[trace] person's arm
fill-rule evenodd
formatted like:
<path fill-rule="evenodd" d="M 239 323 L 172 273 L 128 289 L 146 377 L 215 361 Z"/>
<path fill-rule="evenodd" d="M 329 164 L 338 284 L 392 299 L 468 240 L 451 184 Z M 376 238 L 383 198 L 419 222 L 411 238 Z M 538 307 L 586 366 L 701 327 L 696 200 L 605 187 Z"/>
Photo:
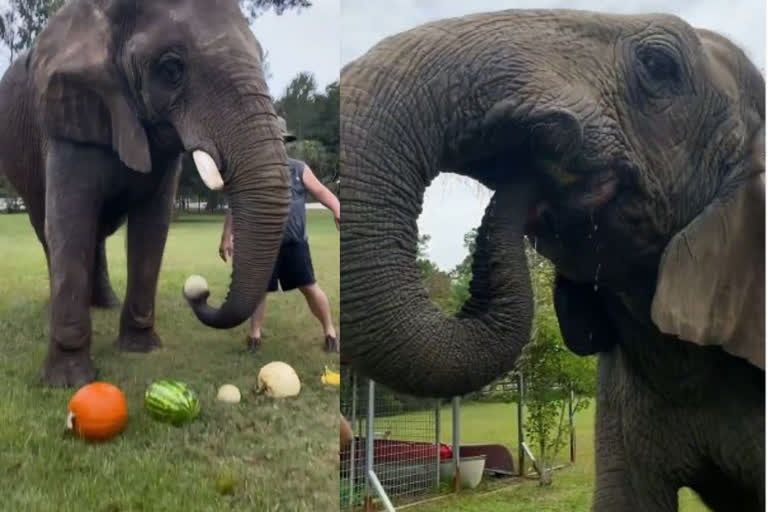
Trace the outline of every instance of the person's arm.
<path fill-rule="evenodd" d="M 332 211 L 337 226 L 337 230 L 340 229 L 340 203 L 334 194 L 318 180 L 309 167 L 305 165 L 302 177 L 303 182 L 308 191 L 322 204 L 327 208 Z"/>
<path fill-rule="evenodd" d="M 227 210 L 219 250 L 220 257 L 226 262 L 228 258 L 231 258 L 233 250 L 232 223 L 232 217 L 231 210 Z"/>

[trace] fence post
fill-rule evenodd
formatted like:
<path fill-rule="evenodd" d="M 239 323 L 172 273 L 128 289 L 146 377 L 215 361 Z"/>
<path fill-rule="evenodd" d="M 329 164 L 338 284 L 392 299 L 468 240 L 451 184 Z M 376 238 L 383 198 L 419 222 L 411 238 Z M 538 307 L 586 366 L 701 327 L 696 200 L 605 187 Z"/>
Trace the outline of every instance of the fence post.
<path fill-rule="evenodd" d="M 571 388 L 569 395 L 568 410 L 569 408 L 569 425 L 570 447 L 570 462 L 575 464 L 575 437 L 574 414 L 573 405 L 574 397 L 574 393 Z"/>
<path fill-rule="evenodd" d="M 436 464 L 436 483 L 438 490 L 440 486 L 441 451 L 440 449 L 441 429 L 441 403 L 438 398 L 435 403 L 435 432 L 436 454 L 437 459 Z"/>
<path fill-rule="evenodd" d="M 379 497 L 385 509 L 389 512 L 394 512 L 395 510 L 377 476 L 374 470 L 374 445 L 375 427 L 374 423 L 375 419 L 375 386 L 374 381 L 369 379 L 368 394 L 368 405 L 366 425 L 366 462 L 367 492 L 365 508 L 366 512 L 373 512 L 375 509 L 373 502 L 373 493 L 375 492 Z"/>
<path fill-rule="evenodd" d="M 524 477 L 525 475 L 525 455 L 524 444 L 525 440 L 524 433 L 524 414 L 523 416 L 524 392 L 523 388 L 524 382 L 522 371 L 517 374 L 518 400 L 517 408 L 518 430 L 518 470 L 519 476 Z"/>
<path fill-rule="evenodd" d="M 454 492 L 458 493 L 460 489 L 460 397 L 456 396 L 452 398 L 452 414 L 453 454 L 454 476 Z"/>
<path fill-rule="evenodd" d="M 373 380 L 369 379 L 368 384 L 367 414 L 366 419 L 366 437 L 365 460 L 365 473 L 366 477 L 373 473 L 374 454 L 375 416 L 375 385 Z M 366 512 L 373 512 L 373 494 L 371 478 L 366 478 L 366 498 L 365 500 L 366 504 L 365 508 Z"/>
<path fill-rule="evenodd" d="M 350 445 L 350 457 L 349 490 L 349 507 L 351 510 L 354 506 L 355 486 L 355 472 L 356 466 L 355 462 L 357 439 L 360 435 L 359 429 L 357 429 L 357 435 L 353 429 L 353 437 L 352 442 Z M 350 425 L 354 430 L 357 417 L 357 373 L 352 369 L 352 399 Z"/>

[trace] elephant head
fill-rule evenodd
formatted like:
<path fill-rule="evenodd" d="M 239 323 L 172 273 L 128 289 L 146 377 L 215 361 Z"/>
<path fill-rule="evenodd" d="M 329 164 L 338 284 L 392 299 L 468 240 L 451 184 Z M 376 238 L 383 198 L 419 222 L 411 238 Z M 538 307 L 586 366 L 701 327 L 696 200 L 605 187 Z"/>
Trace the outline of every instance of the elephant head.
<path fill-rule="evenodd" d="M 233 229 L 238 241 L 229 294 L 219 310 L 207 305 L 208 290 L 188 299 L 200 321 L 215 328 L 232 328 L 247 319 L 264 295 L 278 250 L 289 203 L 288 163 L 277 118 L 262 70 L 262 52 L 235 0 L 175 0 L 160 2 L 117 0 L 82 0 L 69 2 L 52 18 L 27 58 L 41 119 L 48 136 L 112 149 L 129 173 L 166 173 L 161 163 L 183 152 L 191 153 L 201 176 L 210 188 L 225 188 L 233 213 Z"/>
<path fill-rule="evenodd" d="M 436 21 L 388 38 L 342 70 L 341 143 L 344 215 L 341 239 L 341 322 L 345 335 L 341 356 L 373 379 L 400 391 L 429 396 L 452 396 L 476 390 L 512 368 L 531 331 L 531 291 L 524 253 L 524 234 L 557 266 L 555 304 L 565 342 L 580 355 L 609 349 L 617 337 L 606 311 L 619 306 L 661 336 L 702 344 L 715 344 L 763 369 L 764 333 L 764 79 L 741 50 L 724 38 L 668 15 L 608 15 L 570 10 L 532 11 L 511 10 Z M 417 225 L 425 188 L 440 170 L 471 176 L 495 191 L 478 232 L 470 298 L 456 317 L 445 317 L 429 301 L 416 269 Z"/>

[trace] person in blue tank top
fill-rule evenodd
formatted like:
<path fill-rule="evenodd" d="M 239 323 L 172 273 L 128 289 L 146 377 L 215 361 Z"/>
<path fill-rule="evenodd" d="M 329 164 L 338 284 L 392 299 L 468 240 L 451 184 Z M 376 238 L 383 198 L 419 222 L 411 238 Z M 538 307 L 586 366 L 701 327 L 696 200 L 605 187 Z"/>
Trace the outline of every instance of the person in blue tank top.
<path fill-rule="evenodd" d="M 339 343 L 331 315 L 330 304 L 327 296 L 317 283 L 314 274 L 306 229 L 306 197 L 308 192 L 333 213 L 337 229 L 340 225 L 340 204 L 335 195 L 318 180 L 305 162 L 294 159 L 289 159 L 292 195 L 289 217 L 284 230 L 282 244 L 268 288 L 269 292 L 278 291 L 278 285 L 284 292 L 298 288 L 304 296 L 311 311 L 321 324 L 324 336 L 324 347 L 327 352 L 339 353 Z M 257 351 L 261 343 L 261 330 L 264 320 L 266 308 L 266 298 L 259 304 L 251 319 L 251 331 L 247 341 L 250 350 Z M 219 251 L 220 257 L 226 262 L 232 255 L 234 244 L 231 211 L 227 211 Z M 296 140 L 295 136 L 288 132 L 284 118 L 279 118 L 285 143 Z"/>

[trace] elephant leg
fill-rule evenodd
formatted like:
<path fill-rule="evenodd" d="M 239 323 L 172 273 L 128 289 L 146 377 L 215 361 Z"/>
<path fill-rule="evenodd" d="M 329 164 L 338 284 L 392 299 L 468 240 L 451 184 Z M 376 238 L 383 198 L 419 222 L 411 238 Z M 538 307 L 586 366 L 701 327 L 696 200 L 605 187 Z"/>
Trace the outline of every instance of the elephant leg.
<path fill-rule="evenodd" d="M 45 234 L 50 262 L 50 345 L 43 372 L 43 380 L 49 385 L 55 387 L 80 386 L 94 380 L 97 374 L 90 357 L 91 333 L 90 309 L 92 272 L 97 239 L 100 186 L 99 180 L 93 180 L 93 173 L 100 172 L 105 163 L 103 151 L 91 148 L 77 147 L 68 143 L 52 142 L 46 174 L 47 178 Z"/>
<path fill-rule="evenodd" d="M 93 307 L 108 309 L 112 309 L 120 306 L 120 302 L 111 285 L 108 271 L 108 267 L 106 255 L 106 240 L 102 238 L 97 244 L 96 248 L 94 270 L 93 290 L 91 303 Z"/>
<path fill-rule="evenodd" d="M 130 213 L 128 217 L 127 234 L 127 287 L 125 301 L 122 311 L 119 335 L 115 343 L 120 350 L 131 352 L 147 352 L 162 345 L 161 341 L 154 328 L 155 318 L 155 304 L 159 272 L 171 219 L 173 203 L 180 167 L 180 162 L 166 172 L 153 198 Z"/>
<path fill-rule="evenodd" d="M 631 480 L 628 468 L 629 463 L 625 455 L 618 414 L 612 411 L 607 410 L 606 404 L 598 398 L 596 417 L 595 454 L 596 476 L 595 488 L 593 494 L 592 512 L 616 512 L 620 511 L 633 512 L 637 510 L 632 498 Z"/>
<path fill-rule="evenodd" d="M 37 237 L 43 248 L 46 259 L 46 263 L 50 279 L 50 257 L 45 232 L 45 194 L 44 190 L 40 190 L 35 196 L 25 199 L 25 203 L 29 216 L 30 222 L 35 232 Z"/>
<path fill-rule="evenodd" d="M 618 384 L 627 379 L 624 368 L 617 365 L 615 361 L 621 357 L 617 348 L 609 352 L 601 354 L 599 360 L 599 378 L 596 417 L 595 455 L 596 479 L 593 497 L 592 512 L 678 512 L 677 485 L 659 476 L 660 466 L 646 463 L 635 455 L 634 447 L 626 445 L 633 441 L 633 436 L 625 431 L 626 423 L 634 420 L 625 417 L 630 411 L 632 400 L 627 400 L 624 395 L 631 386 Z"/>

